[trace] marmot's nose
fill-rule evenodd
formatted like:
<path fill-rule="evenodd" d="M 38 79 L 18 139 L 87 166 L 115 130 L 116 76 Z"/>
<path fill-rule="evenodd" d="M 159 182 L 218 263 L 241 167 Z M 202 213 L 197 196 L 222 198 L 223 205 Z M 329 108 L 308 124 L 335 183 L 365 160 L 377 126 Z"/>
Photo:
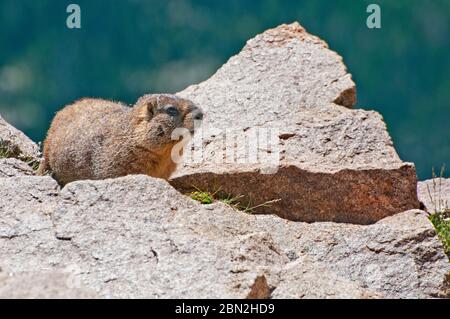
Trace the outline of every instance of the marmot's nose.
<path fill-rule="evenodd" d="M 192 111 L 192 117 L 194 120 L 201 121 L 203 118 L 203 113 L 201 109 L 197 108 Z"/>

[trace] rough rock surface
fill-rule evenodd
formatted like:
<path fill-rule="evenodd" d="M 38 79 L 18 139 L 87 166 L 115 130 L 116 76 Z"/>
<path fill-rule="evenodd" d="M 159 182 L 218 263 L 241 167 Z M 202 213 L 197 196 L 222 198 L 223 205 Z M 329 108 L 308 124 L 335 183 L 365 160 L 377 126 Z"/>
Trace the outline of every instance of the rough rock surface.
<path fill-rule="evenodd" d="M 442 178 L 434 178 L 436 179 L 425 180 L 427 181 L 418 182 L 417 190 L 419 199 L 424 205 L 426 210 L 431 213 L 438 212 L 442 211 L 446 209 L 450 209 L 450 179 Z"/>
<path fill-rule="evenodd" d="M 17 159 L 13 158 L 0 158 L 0 177 L 8 177 L 34 175 L 34 172 L 30 166 L 23 162 Z"/>
<path fill-rule="evenodd" d="M 12 126 L 8 123 L 0 116 L 0 153 L 7 153 L 7 157 L 11 157 L 16 158 L 27 161 L 35 161 L 39 160 L 40 154 L 39 147 L 32 141 L 23 133 Z"/>
<path fill-rule="evenodd" d="M 377 294 L 362 288 L 355 282 L 339 276 L 335 273 L 331 271 L 324 265 L 319 262 L 315 262 L 311 257 L 303 257 L 287 265 L 279 274 L 279 281 L 276 288 L 271 295 L 272 298 L 279 299 L 307 299 L 356 299 L 381 298 L 382 294 Z"/>
<path fill-rule="evenodd" d="M 178 95 L 192 100 L 203 108 L 206 114 L 202 134 L 197 134 L 191 147 L 195 152 L 186 152 L 184 165 L 173 175 L 172 185 L 185 191 L 194 187 L 214 191 L 219 188 L 224 194 L 244 195 L 247 202 L 256 205 L 269 201 L 279 200 L 269 207 L 260 207 L 256 212 L 273 213 L 290 220 L 305 221 L 330 221 L 369 224 L 402 211 L 419 207 L 416 191 L 416 176 L 414 166 L 399 159 L 381 116 L 377 112 L 349 109 L 356 101 L 355 86 L 340 56 L 329 49 L 325 42 L 307 33 L 297 22 L 269 30 L 249 41 L 242 51 L 232 58 L 205 82 L 191 86 Z M 199 156 L 201 148 L 204 156 Z"/>
<path fill-rule="evenodd" d="M 436 297 L 444 288 L 444 276 L 450 268 L 442 246 L 424 212 L 410 210 L 368 226 L 342 224 L 293 222 L 271 215 L 251 215 L 236 211 L 221 203 L 202 205 L 179 193 L 165 181 L 144 176 L 130 176 L 114 180 L 77 182 L 69 184 L 60 191 L 55 181 L 48 177 L 25 177 L 0 178 L 0 267 L 3 273 L 19 275 L 32 272 L 55 272 L 70 275 L 71 287 L 93 291 L 98 297 L 205 298 L 321 298 Z M 10 296 L 2 285 L 0 279 L 0 290 L 4 296 Z"/>
<path fill-rule="evenodd" d="M 62 265 L 63 252 L 59 248 L 60 244 L 64 244 L 55 239 L 51 215 L 56 206 L 59 187 L 55 181 L 49 177 L 33 177 L 0 178 L 0 268 L 6 272 L 31 272 L 48 271 L 54 266 Z M 14 271 L 9 271 L 10 265 Z"/>
<path fill-rule="evenodd" d="M 70 274 L 66 273 L 46 272 L 40 273 L 24 273 L 12 275 L 0 274 L 0 298 L 15 299 L 80 299 L 95 298 L 96 296 L 94 292 L 81 287 L 72 287 L 71 285 L 72 279 Z"/>

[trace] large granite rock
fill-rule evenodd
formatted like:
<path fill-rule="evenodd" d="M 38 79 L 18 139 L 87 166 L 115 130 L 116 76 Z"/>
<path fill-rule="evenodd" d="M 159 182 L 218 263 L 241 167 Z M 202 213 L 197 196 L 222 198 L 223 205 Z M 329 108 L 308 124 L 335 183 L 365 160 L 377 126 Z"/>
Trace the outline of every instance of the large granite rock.
<path fill-rule="evenodd" d="M 444 211 L 450 209 L 450 179 L 442 178 L 436 178 L 429 180 L 418 182 L 417 189 L 418 193 L 418 197 L 421 202 L 424 206 L 427 211 L 431 213 Z"/>
<path fill-rule="evenodd" d="M 69 275 L 71 288 L 92 291 L 98 297 L 136 298 L 140 297 L 163 298 L 380 298 L 421 298 L 441 296 L 445 288 L 444 277 L 450 268 L 442 246 L 424 212 L 410 211 L 388 218 L 369 226 L 329 223 L 313 223 L 293 222 L 271 215 L 250 215 L 233 209 L 222 203 L 202 205 L 179 193 L 165 181 L 144 176 L 130 176 L 114 180 L 77 182 L 69 184 L 60 192 L 56 183 L 49 177 L 24 177 L 0 178 L 0 267 L 3 273 L 19 276 L 29 273 L 61 273 Z M 13 283 L 3 284 L 0 278 L 0 291 L 2 296 L 15 297 Z M 33 289 L 27 297 L 33 297 Z"/>
<path fill-rule="evenodd" d="M 329 221 L 369 224 L 402 211 L 419 207 L 416 191 L 416 176 L 414 166 L 399 159 L 381 116 L 377 112 L 348 109 L 355 104 L 355 86 L 340 56 L 329 49 L 325 42 L 307 33 L 297 22 L 269 30 L 249 41 L 240 53 L 233 57 L 208 80 L 183 91 L 178 95 L 191 99 L 206 111 L 202 134 L 197 134 L 185 155 L 185 162 L 173 176 L 172 185 L 181 190 L 197 188 L 214 191 L 219 189 L 226 195 L 243 195 L 245 200 L 253 206 L 276 200 L 270 207 L 263 205 L 255 211 L 262 213 L 274 213 L 286 219 L 306 222 Z"/>
<path fill-rule="evenodd" d="M 37 273 L 25 273 L 9 275 L 0 273 L 0 298 L 5 299 L 84 299 L 97 298 L 94 292 L 82 287 L 75 287 L 71 286 L 72 279 L 70 274 L 61 272 L 62 273 L 52 272 L 41 272 Z"/>
<path fill-rule="evenodd" d="M 51 215 L 56 209 L 59 187 L 55 181 L 49 177 L 36 177 L 22 177 L 0 178 L 0 268 L 7 273 L 48 271 L 56 267 L 61 270 L 65 266 L 64 253 L 59 246 L 67 243 L 56 240 L 52 222 Z"/>
<path fill-rule="evenodd" d="M 31 167 L 22 161 L 19 160 L 14 158 L 0 158 L 0 177 L 4 177 L 25 176 L 29 176 L 34 175 L 34 172 Z"/>
<path fill-rule="evenodd" d="M 306 299 L 304 298 L 313 299 L 367 299 L 371 298 L 374 299 L 382 298 L 382 294 L 377 294 L 361 287 L 359 283 L 342 277 L 331 271 L 327 266 L 315 261 L 309 257 L 301 257 L 286 266 L 280 273 L 276 288 L 271 294 L 271 298 L 280 299 Z"/>
<path fill-rule="evenodd" d="M 38 162 L 40 157 L 39 147 L 32 141 L 23 133 L 12 126 L 8 123 L 0 116 L 0 157 L 16 158 L 28 162 Z"/>

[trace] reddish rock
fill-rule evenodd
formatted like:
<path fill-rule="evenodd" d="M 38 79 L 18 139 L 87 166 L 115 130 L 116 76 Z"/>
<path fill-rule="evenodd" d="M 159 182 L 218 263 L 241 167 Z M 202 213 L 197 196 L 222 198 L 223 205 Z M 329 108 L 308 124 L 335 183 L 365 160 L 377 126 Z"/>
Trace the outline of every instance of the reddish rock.
<path fill-rule="evenodd" d="M 185 191 L 195 188 L 213 191 L 220 189 L 225 195 L 244 196 L 242 200 L 253 206 L 276 200 L 268 207 L 264 205 L 254 210 L 259 213 L 274 213 L 282 217 L 298 221 L 330 221 L 369 224 L 391 215 L 410 209 L 419 208 L 416 191 L 416 176 L 413 164 L 402 162 L 396 153 L 382 117 L 377 112 L 350 109 L 356 102 L 355 84 L 338 54 L 330 50 L 325 42 L 307 33 L 297 22 L 269 30 L 249 41 L 242 51 L 232 58 L 207 81 L 190 87 L 178 94 L 194 101 L 206 111 L 202 134 L 198 134 L 188 149 L 196 152 L 186 152 L 184 162 L 173 176 L 171 183 L 177 188 Z M 202 160 L 198 160 L 198 149 L 203 149 Z M 250 157 L 248 149 L 257 149 Z"/>

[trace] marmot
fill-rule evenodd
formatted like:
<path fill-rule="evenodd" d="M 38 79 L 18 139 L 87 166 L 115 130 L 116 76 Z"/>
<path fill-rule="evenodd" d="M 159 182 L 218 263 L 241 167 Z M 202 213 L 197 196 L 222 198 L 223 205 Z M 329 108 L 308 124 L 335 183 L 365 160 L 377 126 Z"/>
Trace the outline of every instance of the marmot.
<path fill-rule="evenodd" d="M 172 148 L 179 141 L 171 139 L 172 132 L 177 128 L 185 128 L 189 130 L 190 134 L 194 134 L 194 121 L 200 121 L 204 118 L 202 110 L 190 101 L 173 95 L 165 94 L 150 94 L 140 98 L 133 107 L 120 103 L 99 99 L 85 98 L 67 106 L 57 113 L 53 120 L 45 141 L 43 150 L 44 158 L 37 173 L 42 175 L 48 172 L 62 185 L 78 180 L 91 179 L 95 180 L 118 177 L 133 174 L 142 174 L 167 179 L 175 169 L 176 165 L 171 157 Z"/>

